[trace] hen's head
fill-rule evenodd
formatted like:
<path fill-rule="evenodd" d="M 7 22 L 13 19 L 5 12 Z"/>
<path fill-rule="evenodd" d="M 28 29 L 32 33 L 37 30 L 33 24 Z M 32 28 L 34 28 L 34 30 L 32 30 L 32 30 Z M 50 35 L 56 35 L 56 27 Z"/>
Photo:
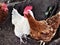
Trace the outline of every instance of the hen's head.
<path fill-rule="evenodd" d="M 7 4 L 3 3 L 0 3 L 0 9 L 4 11 L 8 11 L 8 9 Z"/>
<path fill-rule="evenodd" d="M 8 14 L 8 9 L 7 4 L 3 3 L 0 3 L 0 23 L 2 23 L 5 19 Z"/>
<path fill-rule="evenodd" d="M 27 15 L 28 15 L 30 11 L 31 11 L 33 7 L 31 6 L 26 6 L 23 13 L 25 18 L 26 16 Z"/>

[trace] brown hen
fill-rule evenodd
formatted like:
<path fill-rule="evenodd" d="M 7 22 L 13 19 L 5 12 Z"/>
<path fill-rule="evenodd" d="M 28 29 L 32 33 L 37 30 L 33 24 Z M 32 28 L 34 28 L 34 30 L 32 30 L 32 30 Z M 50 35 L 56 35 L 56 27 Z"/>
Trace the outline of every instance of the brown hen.
<path fill-rule="evenodd" d="M 31 30 L 30 31 L 30 35 L 33 39 L 40 40 L 44 40 L 42 41 L 47 42 L 51 41 L 51 40 L 54 36 L 56 33 L 58 26 L 59 28 L 60 22 L 60 12 L 56 14 L 56 15 L 49 18 L 45 20 L 39 21 L 38 21 L 31 16 L 31 14 L 27 13 L 29 14 L 25 16 L 29 19 L 28 20 L 30 25 Z"/>

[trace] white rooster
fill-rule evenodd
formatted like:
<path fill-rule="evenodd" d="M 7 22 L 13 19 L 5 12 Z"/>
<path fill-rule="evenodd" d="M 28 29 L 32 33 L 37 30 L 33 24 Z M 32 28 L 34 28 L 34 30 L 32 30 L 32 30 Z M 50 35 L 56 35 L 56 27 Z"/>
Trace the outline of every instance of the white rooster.
<path fill-rule="evenodd" d="M 16 36 L 20 38 L 20 42 L 24 43 L 23 39 L 22 41 L 22 36 L 24 36 L 26 40 L 27 37 L 26 36 L 30 34 L 30 26 L 27 18 L 18 13 L 18 11 L 17 10 L 13 8 L 12 13 L 12 24 L 16 25 L 15 26 L 14 32 Z M 29 10 L 32 15 L 33 15 L 32 11 L 30 10 Z"/>

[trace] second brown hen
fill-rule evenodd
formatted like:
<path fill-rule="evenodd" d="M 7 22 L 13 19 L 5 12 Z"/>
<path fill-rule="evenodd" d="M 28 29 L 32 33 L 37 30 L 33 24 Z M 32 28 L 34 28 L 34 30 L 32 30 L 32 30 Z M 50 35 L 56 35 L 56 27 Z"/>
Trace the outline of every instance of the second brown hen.
<path fill-rule="evenodd" d="M 58 26 L 59 28 L 60 22 L 60 12 L 56 14 L 56 15 L 49 18 L 45 20 L 39 21 L 38 21 L 34 18 L 32 17 L 30 13 L 29 12 L 27 16 L 27 13 L 26 16 L 28 19 L 30 26 L 31 30 L 30 31 L 30 36 L 34 39 L 39 40 L 43 40 L 41 41 L 47 42 L 51 41 L 51 40 L 54 36 L 56 33 Z"/>

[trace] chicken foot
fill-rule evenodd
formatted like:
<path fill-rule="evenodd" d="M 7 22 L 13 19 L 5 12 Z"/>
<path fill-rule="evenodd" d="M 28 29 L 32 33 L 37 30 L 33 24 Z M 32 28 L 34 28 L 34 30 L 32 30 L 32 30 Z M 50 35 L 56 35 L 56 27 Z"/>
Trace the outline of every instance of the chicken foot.
<path fill-rule="evenodd" d="M 45 45 L 45 42 L 41 40 L 40 41 L 40 45 Z"/>

